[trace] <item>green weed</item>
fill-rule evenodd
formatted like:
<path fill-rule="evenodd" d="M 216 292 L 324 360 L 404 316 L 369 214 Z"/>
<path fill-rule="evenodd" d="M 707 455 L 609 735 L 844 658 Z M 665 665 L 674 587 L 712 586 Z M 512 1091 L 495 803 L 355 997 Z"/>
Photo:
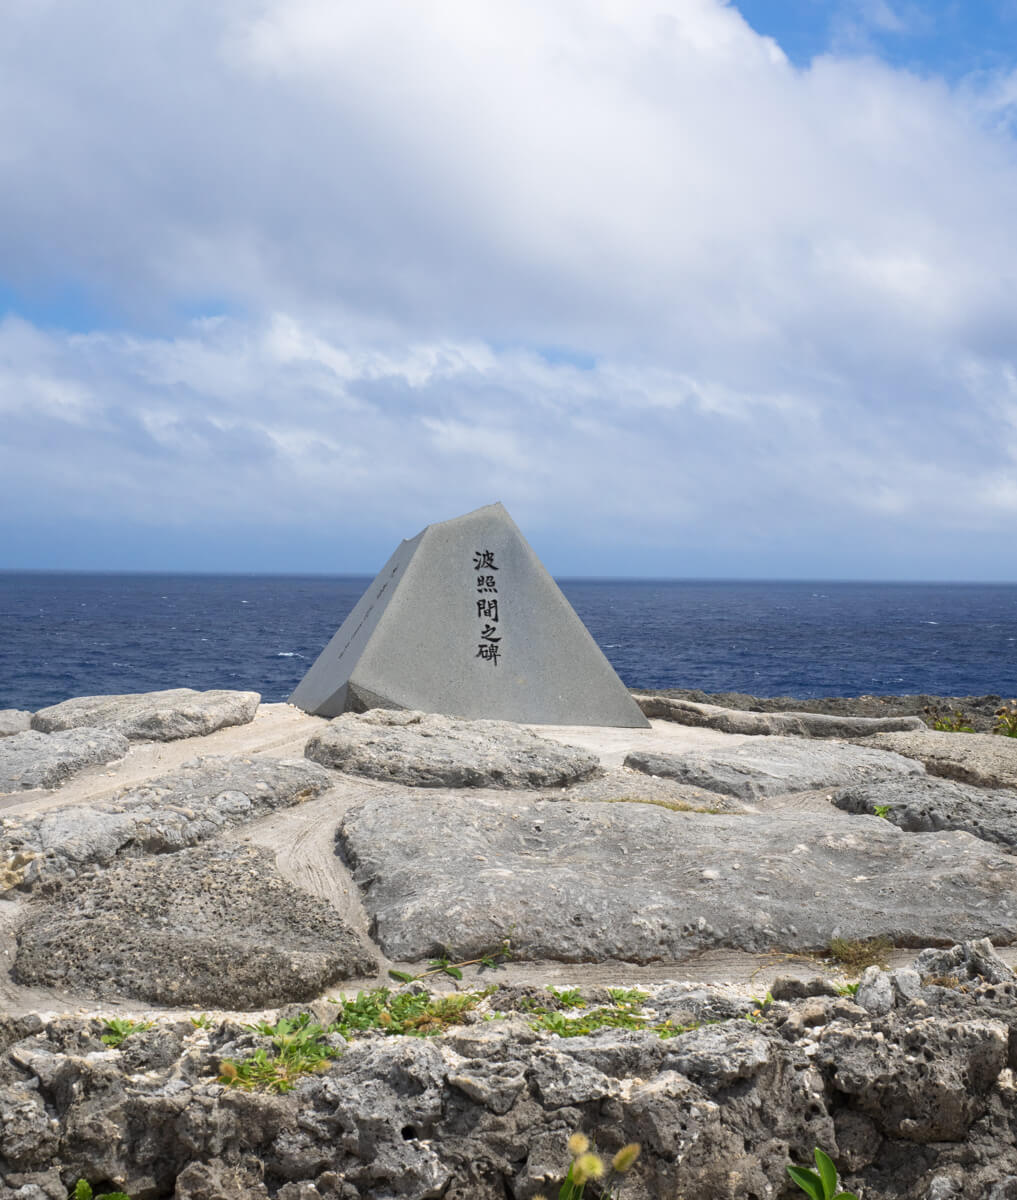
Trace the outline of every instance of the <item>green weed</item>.
<path fill-rule="evenodd" d="M 294 1019 L 280 1019 L 275 1025 L 262 1021 L 248 1028 L 272 1040 L 274 1052 L 271 1056 L 261 1047 L 243 1061 L 223 1060 L 218 1080 L 222 1085 L 250 1090 L 263 1089 L 280 1093 L 292 1091 L 301 1076 L 327 1068 L 340 1052 L 323 1042 L 327 1031 L 305 1013 Z"/>
<path fill-rule="evenodd" d="M 858 1200 L 856 1194 L 838 1190 L 838 1176 L 836 1168 L 829 1156 L 819 1148 L 815 1148 L 814 1154 L 817 1170 L 791 1165 L 786 1168 L 788 1174 L 794 1183 L 813 1200 Z"/>
<path fill-rule="evenodd" d="M 134 1033 L 153 1028 L 154 1022 L 135 1021 L 128 1018 L 112 1018 L 106 1021 L 103 1035 L 101 1037 L 102 1042 L 112 1048 L 117 1048 L 129 1037 Z"/>
<path fill-rule="evenodd" d="M 547 989 L 564 1008 L 579 1008 L 583 1007 L 585 1002 L 579 990 L 574 988 L 559 990 L 552 986 Z"/>
<path fill-rule="evenodd" d="M 73 1189 L 69 1194 L 69 1200 L 132 1200 L 127 1194 L 122 1192 L 104 1192 L 94 1196 L 93 1190 L 90 1184 L 84 1179 L 79 1179 Z"/>
<path fill-rule="evenodd" d="M 930 705 L 923 709 L 926 722 L 936 731 L 975 733 L 970 717 L 958 708 L 951 713 L 943 713 L 935 706 Z"/>
<path fill-rule="evenodd" d="M 603 1200 L 614 1200 L 618 1195 L 622 1176 L 630 1170 L 640 1154 L 640 1146 L 636 1143 L 630 1143 L 617 1152 L 610 1161 L 610 1167 L 606 1166 L 601 1156 L 591 1149 L 589 1138 L 577 1131 L 569 1138 L 568 1147 L 572 1160 L 558 1194 L 558 1200 L 580 1200 L 584 1196 L 587 1183 L 604 1179 L 603 1183 L 597 1183 L 598 1196 Z M 537 1196 L 533 1200 L 545 1200 L 544 1196 Z"/>
<path fill-rule="evenodd" d="M 208 1013 L 202 1013 L 197 1016 L 193 1016 L 189 1018 L 190 1022 L 194 1028 L 207 1028 L 211 1027 L 213 1023 L 212 1019 Z"/>
<path fill-rule="evenodd" d="M 843 996 L 855 996 L 861 984 L 857 981 L 848 983 L 834 985 L 837 994 Z"/>
<path fill-rule="evenodd" d="M 831 939 L 828 951 L 829 956 L 841 964 L 848 973 L 856 975 L 860 974 L 870 965 L 886 966 L 888 952 L 892 949 L 892 944 L 886 937 L 880 936 L 872 939 L 851 939 L 837 938 Z"/>
<path fill-rule="evenodd" d="M 992 732 L 999 735 L 1017 738 L 1017 699 L 1005 703 L 995 711 L 996 722 L 993 728 Z"/>
<path fill-rule="evenodd" d="M 342 998 L 342 1015 L 329 1028 L 349 1039 L 367 1030 L 378 1029 L 389 1035 L 433 1036 L 454 1025 L 462 1023 L 463 1017 L 496 989 L 492 988 L 479 992 L 459 992 L 444 996 L 433 997 L 425 993 L 419 994 L 393 992 L 387 988 L 380 988 L 360 993 L 353 999 Z"/>
<path fill-rule="evenodd" d="M 501 968 L 505 962 L 510 961 L 513 955 L 509 938 L 505 938 L 498 949 L 489 952 L 474 959 L 455 961 L 445 955 L 429 960 L 428 969 L 416 975 L 396 969 L 389 969 L 388 974 L 392 979 L 402 983 L 415 982 L 436 974 L 445 974 L 457 980 L 463 980 L 462 967 L 477 966 L 479 971 Z"/>
<path fill-rule="evenodd" d="M 878 817 L 885 819 L 889 819 L 889 815 L 892 806 L 888 804 L 881 805 L 875 805 L 873 808 L 873 813 Z"/>

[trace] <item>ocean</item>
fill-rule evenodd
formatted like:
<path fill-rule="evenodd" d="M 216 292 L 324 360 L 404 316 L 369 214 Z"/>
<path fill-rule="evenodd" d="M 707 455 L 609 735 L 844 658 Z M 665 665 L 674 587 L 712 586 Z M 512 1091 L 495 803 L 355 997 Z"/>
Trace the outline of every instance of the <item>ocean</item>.
<path fill-rule="evenodd" d="M 798 697 L 917 693 L 1017 697 L 1017 585 L 981 584 L 565 579 L 559 585 L 625 683 L 635 687 L 673 687 Z M 75 573 L 0 571 L 0 707 L 34 709 L 77 695 L 142 691 L 178 687 L 256 689 L 266 702 L 284 700 L 370 583 L 369 577 Z"/>

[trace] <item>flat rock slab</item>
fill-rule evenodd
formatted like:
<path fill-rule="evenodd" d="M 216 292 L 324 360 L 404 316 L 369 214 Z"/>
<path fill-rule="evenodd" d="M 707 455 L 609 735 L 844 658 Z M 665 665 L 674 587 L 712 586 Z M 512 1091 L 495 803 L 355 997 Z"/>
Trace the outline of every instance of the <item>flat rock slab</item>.
<path fill-rule="evenodd" d="M 187 763 L 177 770 L 105 802 L 49 809 L 39 814 L 9 817 L 0 822 L 0 894 L 16 887 L 28 890 L 58 881 L 68 882 L 89 868 L 107 866 L 118 857 L 160 854 L 191 846 L 278 809 L 289 807 L 316 797 L 333 786 L 334 776 L 323 768 L 304 760 L 209 756 Z M 66 736 L 33 734 L 36 738 Z"/>
<path fill-rule="evenodd" d="M 559 791 L 544 794 L 542 798 L 624 803 L 637 802 L 656 804 L 677 810 L 718 812 L 722 811 L 743 812 L 746 806 L 735 797 L 711 792 L 667 778 L 653 776 L 626 768 L 605 768 L 603 773 Z"/>
<path fill-rule="evenodd" d="M 29 711 L 16 709 L 2 709 L 0 713 L 0 738 L 7 737 L 27 731 L 31 728 L 31 719 L 33 714 Z"/>
<path fill-rule="evenodd" d="M 377 967 L 376 957 L 328 905 L 284 880 L 275 868 L 275 854 L 263 848 L 201 846 L 172 856 L 126 862 L 100 877 L 63 888 L 50 903 L 37 903 L 19 931 L 14 975 L 20 982 L 104 997 L 128 997 L 155 1003 L 253 1009 L 310 999 L 338 980 L 372 973 Z"/>
<path fill-rule="evenodd" d="M 785 735 L 813 738 L 852 738 L 869 736 L 879 732 L 925 730 L 926 724 L 918 716 L 893 716 L 879 718 L 803 712 L 758 712 L 733 709 L 672 697 L 637 693 L 634 697 L 646 717 L 669 720 L 689 726 L 710 728 L 729 733 L 770 736 Z"/>
<path fill-rule="evenodd" d="M 866 745 L 909 757 L 923 764 L 928 773 L 985 788 L 1017 789 L 1017 739 L 994 734 L 964 733 L 927 730 L 920 733 L 893 733 L 879 734 L 866 740 Z"/>
<path fill-rule="evenodd" d="M 923 774 L 923 768 L 910 759 L 879 750 L 853 745 L 814 742 L 788 737 L 772 737 L 765 740 L 674 755 L 635 752 L 626 757 L 625 766 L 653 775 L 670 778 L 710 791 L 734 796 L 748 800 L 865 782 Z"/>
<path fill-rule="evenodd" d="M 362 714 L 346 713 L 334 719 L 322 732 L 309 739 L 304 754 L 311 760 L 344 772 L 420 788 L 459 787 L 512 789 L 565 786 L 593 775 L 599 768 L 599 758 L 580 749 L 549 741 L 513 723 L 498 721 L 473 721 L 420 712 L 373 710 Z"/>
<path fill-rule="evenodd" d="M 653 805 L 553 802 L 516 797 L 422 798 L 413 804 L 380 795 L 347 812 L 339 830 L 339 846 L 362 888 L 375 939 L 393 959 L 415 961 L 443 952 L 463 958 L 486 953 L 508 936 L 519 957 L 579 962 L 618 959 L 638 963 L 682 958 L 707 947 L 811 952 L 827 947 L 832 937 L 859 938 L 886 936 L 899 945 L 939 944 L 985 936 L 1004 943 L 1017 938 L 1017 861 L 964 833 L 910 835 L 877 818 L 841 818 L 836 812 L 704 815 L 669 811 Z"/>
<path fill-rule="evenodd" d="M 43 733 L 86 727 L 112 728 L 132 740 L 168 741 L 206 735 L 224 727 L 246 724 L 253 720 L 260 701 L 259 693 L 224 690 L 200 691 L 183 688 L 146 693 L 78 697 L 40 710 L 32 717 L 32 728 Z"/>
<path fill-rule="evenodd" d="M 931 832 L 945 830 L 961 830 L 1017 853 L 1017 791 L 990 790 L 937 777 L 921 776 L 907 780 L 891 780 L 869 785 L 850 786 L 838 791 L 832 801 L 845 812 L 882 816 L 907 832 Z"/>
<path fill-rule="evenodd" d="M 104 764 L 123 757 L 129 749 L 129 741 L 116 731 L 100 729 L 81 729 L 48 734 L 30 730 L 0 739 L 0 793 L 39 788 L 55 788 L 86 767 Z"/>

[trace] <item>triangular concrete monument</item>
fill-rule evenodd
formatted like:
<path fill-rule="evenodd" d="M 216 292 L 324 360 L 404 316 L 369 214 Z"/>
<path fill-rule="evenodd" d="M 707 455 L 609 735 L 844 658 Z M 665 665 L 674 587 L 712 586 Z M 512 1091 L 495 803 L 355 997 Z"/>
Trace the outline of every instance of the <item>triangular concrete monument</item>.
<path fill-rule="evenodd" d="M 532 723 L 646 727 L 649 722 L 500 502 L 428 528 L 400 545 L 291 695 L 290 702 L 310 713 L 329 717 L 377 707 L 421 710 L 456 716 Z"/>

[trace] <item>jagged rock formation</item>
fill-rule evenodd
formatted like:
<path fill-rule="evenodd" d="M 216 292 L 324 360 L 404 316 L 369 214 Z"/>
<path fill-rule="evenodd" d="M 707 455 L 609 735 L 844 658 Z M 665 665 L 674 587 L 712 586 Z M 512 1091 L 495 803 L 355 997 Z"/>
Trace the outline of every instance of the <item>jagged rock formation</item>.
<path fill-rule="evenodd" d="M 183 850 L 168 857 L 129 860 L 95 878 L 63 886 L 43 902 L 31 906 L 19 929 L 14 971 L 19 983 L 67 989 L 100 997 L 125 997 L 163 1004 L 252 1009 L 312 998 L 339 980 L 374 973 L 378 959 L 332 909 L 279 876 L 272 852 L 251 846 L 206 846 Z"/>
<path fill-rule="evenodd" d="M 378 1025 L 349 1042 L 327 1035 L 342 1056 L 283 1095 L 227 1088 L 217 1081 L 224 1060 L 242 1062 L 257 1050 L 273 1055 L 271 1040 L 230 1020 L 202 1028 L 172 1017 L 131 1035 L 115 1049 L 101 1043 L 102 1020 L 30 1017 L 0 1020 L 0 1200 L 62 1200 L 77 1177 L 122 1188 L 139 1200 L 268 1200 L 354 1200 L 385 1197 L 499 1200 L 554 1193 L 568 1162 L 567 1137 L 582 1129 L 606 1155 L 635 1140 L 643 1152 L 625 1181 L 624 1200 L 682 1196 L 719 1200 L 792 1195 L 784 1167 L 821 1145 L 836 1159 L 843 1183 L 870 1200 L 936 1200 L 1009 1196 L 1017 1180 L 1017 1133 L 1010 1047 L 1017 1036 L 1017 984 L 971 980 L 964 990 L 928 983 L 876 1015 L 848 996 L 819 994 L 763 1005 L 749 996 L 674 984 L 653 990 L 640 1014 L 648 1026 L 672 1019 L 670 1033 L 610 1028 L 564 1038 L 540 1029 L 533 1009 L 562 1007 L 549 993 L 508 988 L 436 1038 L 386 1037 Z M 679 1019 L 714 1021 L 684 1030 Z"/>

